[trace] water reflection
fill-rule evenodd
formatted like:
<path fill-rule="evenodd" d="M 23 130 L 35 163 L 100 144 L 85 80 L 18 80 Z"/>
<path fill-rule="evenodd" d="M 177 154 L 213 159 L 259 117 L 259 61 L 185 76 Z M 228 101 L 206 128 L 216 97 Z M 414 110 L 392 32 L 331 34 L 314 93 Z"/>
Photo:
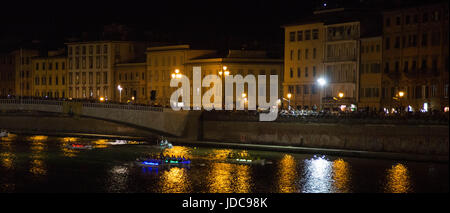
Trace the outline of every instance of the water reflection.
<path fill-rule="evenodd" d="M 63 137 L 65 138 L 61 138 L 60 141 L 61 142 L 60 146 L 63 156 L 71 158 L 76 157 L 79 152 L 79 150 L 75 150 L 75 149 L 68 148 L 70 144 L 71 143 L 76 142 L 80 139 L 79 138 L 69 137 Z"/>
<path fill-rule="evenodd" d="M 286 154 L 285 154 L 279 163 L 279 170 L 277 176 L 279 177 L 278 181 L 279 187 L 278 185 L 279 191 L 279 192 L 284 193 L 291 193 L 296 192 L 298 191 L 297 180 L 298 174 L 296 161 L 292 155 Z"/>
<path fill-rule="evenodd" d="M 177 156 L 188 158 L 192 158 L 192 148 L 183 146 L 173 146 L 173 148 L 169 149 L 165 149 L 163 152 L 164 155 L 174 156 L 178 157 Z"/>
<path fill-rule="evenodd" d="M 107 148 L 108 146 L 108 140 L 104 139 L 97 139 L 99 140 L 95 140 L 92 142 L 94 145 L 93 147 L 98 149 L 99 148 Z"/>
<path fill-rule="evenodd" d="M 128 188 L 129 168 L 125 166 L 113 166 L 109 171 L 109 175 L 108 180 L 106 186 L 106 191 L 115 193 L 120 192 L 125 192 Z"/>
<path fill-rule="evenodd" d="M 44 161 L 46 157 L 45 155 L 46 145 L 44 142 L 46 141 L 48 137 L 46 136 L 33 136 L 28 138 L 31 140 L 30 151 L 31 149 L 30 159 L 31 157 L 30 163 L 30 167 L 29 172 L 37 176 L 44 176 L 47 174 L 47 170 L 46 165 Z"/>
<path fill-rule="evenodd" d="M 303 183 L 302 190 L 303 193 L 328 193 L 332 191 L 332 185 L 333 181 L 332 176 L 332 162 L 331 162 L 323 157 L 315 157 L 313 158 L 304 160 L 304 167 L 302 183 Z"/>
<path fill-rule="evenodd" d="M 333 162 L 333 174 L 334 188 L 334 192 L 343 193 L 347 193 L 351 192 L 350 187 L 350 179 L 349 164 L 342 159 L 338 159 L 334 161 Z"/>
<path fill-rule="evenodd" d="M 159 187 L 162 193 L 186 193 L 190 192 L 190 182 L 187 176 L 187 169 L 183 168 L 174 167 L 169 170 L 163 171 L 159 182 L 160 187 Z"/>
<path fill-rule="evenodd" d="M 210 193 L 249 193 L 251 189 L 251 174 L 249 165 L 243 165 L 227 163 L 223 162 L 228 158 L 226 157 L 234 151 L 230 149 L 213 149 L 211 153 L 208 156 L 209 160 L 212 160 L 213 162 L 208 168 L 208 173 L 207 177 L 208 189 Z M 235 153 L 241 156 L 249 156 L 248 152 L 245 150 L 240 150 Z"/>
<path fill-rule="evenodd" d="M 388 193 L 407 193 L 412 191 L 412 190 L 409 173 L 407 168 L 405 165 L 398 163 L 387 170 L 387 181 L 385 185 L 385 192 Z"/>
<path fill-rule="evenodd" d="M 14 168 L 14 163 L 15 155 L 12 148 L 11 142 L 5 142 L 7 141 L 0 143 L 1 147 L 0 157 L 2 166 L 5 168 L 9 170 Z"/>
<path fill-rule="evenodd" d="M 4 141 L 1 141 L 0 146 L 0 155 L 1 165 L 0 172 L 3 167 L 7 172 L 8 173 L 4 174 L 2 173 L 0 177 L 0 192 L 14 192 L 15 188 L 15 182 L 14 184 L 15 179 L 14 176 L 15 164 L 15 160 L 16 156 L 13 149 L 12 144 L 9 140 L 4 140 L 7 137 L 1 139 L 3 140 Z"/>

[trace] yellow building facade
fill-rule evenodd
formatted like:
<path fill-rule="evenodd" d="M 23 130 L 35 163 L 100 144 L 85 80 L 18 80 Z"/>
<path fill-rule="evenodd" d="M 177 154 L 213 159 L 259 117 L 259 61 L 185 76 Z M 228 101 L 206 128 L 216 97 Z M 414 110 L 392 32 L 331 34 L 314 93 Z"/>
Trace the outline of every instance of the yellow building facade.
<path fill-rule="evenodd" d="M 147 81 L 146 62 L 140 62 L 138 63 L 124 63 L 115 65 L 115 76 L 117 87 L 115 93 L 115 100 L 121 102 L 128 102 L 145 104 L 149 104 L 149 97 L 147 91 Z"/>
<path fill-rule="evenodd" d="M 33 83 L 33 79 L 32 72 L 33 69 L 32 58 L 38 56 L 39 54 L 38 50 L 26 49 L 19 49 L 12 52 L 11 54 L 13 58 L 14 62 L 15 82 L 15 96 L 25 96 L 29 97 L 34 95 L 32 87 Z"/>
<path fill-rule="evenodd" d="M 32 72 L 33 76 L 33 93 L 35 97 L 60 98 L 67 98 L 67 59 L 64 50 L 60 51 L 49 52 L 48 57 L 36 57 L 32 59 L 33 68 Z"/>
<path fill-rule="evenodd" d="M 191 49 L 189 45 L 170 45 L 171 46 L 148 47 L 146 53 L 147 82 L 148 100 L 150 104 L 159 105 L 169 107 L 170 105 L 170 96 L 177 88 L 171 88 L 170 85 L 171 75 L 177 70 L 182 74 L 189 75 L 193 70 L 186 70 L 186 62 L 191 59 L 204 55 L 215 53 L 215 50 L 197 50 Z"/>
<path fill-rule="evenodd" d="M 284 26 L 285 32 L 284 66 L 283 91 L 283 97 L 287 99 L 289 94 L 291 94 L 290 103 L 291 101 L 291 106 L 297 109 L 308 109 L 319 108 L 321 95 L 321 89 L 317 82 L 319 78 L 323 77 L 324 73 L 324 25 L 321 21 L 314 23 L 308 23 Z"/>
<path fill-rule="evenodd" d="M 189 79 L 193 82 L 192 73 L 194 67 L 201 67 L 202 80 L 206 75 L 216 75 L 220 77 L 222 82 L 222 102 L 225 107 L 225 76 L 232 76 L 241 75 L 244 79 L 247 75 L 251 75 L 255 76 L 255 96 L 255 105 L 258 109 L 259 96 L 266 96 L 266 102 L 269 102 L 270 90 L 270 75 L 278 75 L 278 81 L 277 82 L 278 88 L 277 100 L 283 95 L 283 89 L 282 85 L 283 79 L 283 59 L 271 58 L 267 57 L 266 52 L 262 51 L 233 50 L 229 50 L 226 56 L 219 57 L 215 56 L 207 56 L 191 59 L 187 62 L 186 67 Z M 249 97 L 248 84 L 244 84 L 243 93 L 237 95 L 236 85 L 233 86 L 233 99 L 234 109 L 236 109 L 236 104 L 240 104 L 240 101 L 243 101 L 244 106 L 247 107 L 251 98 Z M 258 79 L 260 75 L 265 76 L 266 82 L 266 90 L 258 90 Z M 209 89 L 209 87 L 201 87 L 201 93 L 202 97 Z M 194 88 L 191 82 L 191 98 L 197 88 Z M 193 103 L 193 99 L 191 99 L 191 104 Z"/>
<path fill-rule="evenodd" d="M 379 111 L 381 108 L 381 79 L 382 75 L 381 71 L 382 57 L 382 39 L 381 35 L 376 37 L 371 37 L 361 38 L 360 50 L 361 52 L 360 66 L 359 93 L 359 100 L 358 107 L 365 109 L 368 111 Z"/>

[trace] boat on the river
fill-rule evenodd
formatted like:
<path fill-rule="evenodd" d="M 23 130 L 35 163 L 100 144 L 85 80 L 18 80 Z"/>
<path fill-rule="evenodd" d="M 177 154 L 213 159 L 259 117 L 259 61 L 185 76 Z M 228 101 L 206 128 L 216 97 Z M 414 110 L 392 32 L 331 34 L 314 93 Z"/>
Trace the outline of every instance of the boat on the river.
<path fill-rule="evenodd" d="M 163 138 L 162 137 L 159 141 L 158 139 L 158 144 L 157 144 L 160 148 L 165 149 L 169 149 L 173 148 L 173 145 L 170 143 L 169 143 L 167 139 Z"/>
<path fill-rule="evenodd" d="M 228 154 L 226 159 L 225 162 L 227 163 L 242 164 L 251 165 L 249 164 L 255 165 L 259 165 L 272 164 L 272 162 L 268 161 L 265 160 L 267 159 L 262 159 L 258 157 L 251 157 L 247 155 L 241 155 L 233 153 L 229 153 L 231 154 Z"/>
<path fill-rule="evenodd" d="M 136 159 L 135 163 L 139 166 L 150 167 L 190 167 L 191 161 L 191 160 L 184 157 L 167 156 L 163 156 L 161 153 L 159 156 L 151 156 L 147 158 Z"/>
<path fill-rule="evenodd" d="M 116 141 L 107 142 L 108 145 L 125 145 L 129 143 L 125 140 L 114 140 Z"/>
<path fill-rule="evenodd" d="M 66 146 L 68 147 L 66 148 L 81 150 L 89 150 L 93 149 L 93 146 L 92 145 L 76 144 L 70 144 Z"/>
<path fill-rule="evenodd" d="M 0 137 L 8 137 L 9 136 L 9 132 L 8 132 L 5 130 L 1 130 L 0 133 Z"/>

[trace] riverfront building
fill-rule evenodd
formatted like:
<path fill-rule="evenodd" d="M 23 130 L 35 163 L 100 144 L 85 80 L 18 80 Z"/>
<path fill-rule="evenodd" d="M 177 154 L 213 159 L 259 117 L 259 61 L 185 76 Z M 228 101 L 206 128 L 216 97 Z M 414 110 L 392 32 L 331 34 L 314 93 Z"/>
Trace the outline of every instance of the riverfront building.
<path fill-rule="evenodd" d="M 285 94 L 290 93 L 296 108 L 307 109 L 313 109 L 322 108 L 331 110 L 346 109 L 355 109 L 359 101 L 360 76 L 360 53 L 361 37 L 366 37 L 380 30 L 377 24 L 379 15 L 377 10 L 336 8 L 315 11 L 312 16 L 295 23 L 284 25 L 285 33 L 285 63 L 284 72 L 285 80 L 284 84 Z M 326 84 L 321 86 L 317 81 L 322 78 Z"/>
<path fill-rule="evenodd" d="M 114 97 L 115 94 L 118 99 L 119 93 L 117 90 L 117 85 L 114 78 L 114 65 L 132 60 L 139 55 L 142 49 L 142 45 L 136 42 L 122 41 L 93 41 L 91 42 L 77 42 L 67 43 L 68 55 L 68 97 L 78 99 L 98 99 L 103 96 L 106 99 Z"/>
<path fill-rule="evenodd" d="M 14 80 L 15 88 L 15 96 L 33 96 L 34 94 L 32 89 L 33 81 L 32 71 L 33 69 L 32 58 L 39 55 L 39 51 L 32 49 L 28 49 L 23 48 L 15 50 L 10 54 L 13 58 L 14 70 L 15 76 Z"/>
<path fill-rule="evenodd" d="M 419 111 L 443 110 L 449 106 L 448 94 L 449 76 L 449 56 L 448 31 L 449 27 L 448 2 L 445 3 L 416 7 L 388 10 L 383 12 L 383 68 L 382 91 L 382 103 L 383 107 L 390 111 L 394 109 L 398 110 Z"/>
<path fill-rule="evenodd" d="M 361 55 L 360 61 L 359 96 L 359 100 L 358 107 L 361 109 L 365 109 L 368 111 L 379 111 L 381 107 L 381 79 L 382 75 L 381 71 L 382 57 L 382 36 L 376 36 L 374 37 L 365 37 L 360 39 L 361 43 L 360 45 Z"/>
<path fill-rule="evenodd" d="M 65 49 L 61 49 L 56 51 L 49 51 L 47 57 L 36 57 L 32 58 L 33 70 L 32 68 L 33 87 L 32 85 L 34 97 L 62 98 L 67 98 L 67 70 L 66 63 L 67 59 L 65 55 Z"/>
<path fill-rule="evenodd" d="M 8 54 L 2 53 L 4 54 L 0 54 L 0 97 L 7 97 L 9 94 L 10 96 L 15 94 L 15 83 L 14 85 L 15 79 L 15 74 L 14 69 L 15 67 L 13 57 L 9 54 Z"/>

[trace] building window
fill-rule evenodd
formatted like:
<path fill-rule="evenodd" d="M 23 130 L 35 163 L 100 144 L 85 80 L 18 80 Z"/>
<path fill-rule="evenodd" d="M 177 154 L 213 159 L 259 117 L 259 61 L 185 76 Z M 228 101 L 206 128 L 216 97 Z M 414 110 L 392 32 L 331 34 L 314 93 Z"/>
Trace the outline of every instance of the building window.
<path fill-rule="evenodd" d="M 388 50 L 390 49 L 390 38 L 388 37 L 386 37 L 385 42 L 385 49 Z"/>
<path fill-rule="evenodd" d="M 385 22 L 385 26 L 388 27 L 390 26 L 390 18 L 386 18 Z"/>
<path fill-rule="evenodd" d="M 313 66 L 313 77 L 316 77 L 316 68 L 317 67 Z"/>
<path fill-rule="evenodd" d="M 306 30 L 305 33 L 305 40 L 311 40 L 311 30 Z"/>
<path fill-rule="evenodd" d="M 408 71 L 409 67 L 408 61 L 405 61 L 404 64 L 404 72 L 407 73 L 408 73 L 409 69 Z"/>
<path fill-rule="evenodd" d="M 424 12 L 422 22 L 424 23 L 428 22 L 428 15 L 429 14 L 425 13 Z"/>
<path fill-rule="evenodd" d="M 108 83 L 108 77 L 107 72 L 104 72 L 103 75 L 103 83 L 106 84 Z"/>
<path fill-rule="evenodd" d="M 427 33 L 423 33 L 422 37 L 422 41 L 421 45 L 424 47 L 427 46 L 427 40 L 428 42 Z"/>
<path fill-rule="evenodd" d="M 400 48 L 400 37 L 396 37 L 395 40 L 394 48 Z"/>
<path fill-rule="evenodd" d="M 289 34 L 290 36 L 289 37 L 291 42 L 294 42 L 295 40 L 295 32 L 290 32 Z"/>
<path fill-rule="evenodd" d="M 303 39 L 303 31 L 298 31 L 297 34 L 297 39 L 298 41 L 302 41 Z"/>
<path fill-rule="evenodd" d="M 313 59 L 316 59 L 316 48 L 313 48 Z"/>
<path fill-rule="evenodd" d="M 305 49 L 305 59 L 308 59 L 308 54 L 309 50 L 307 49 Z"/>
<path fill-rule="evenodd" d="M 312 33 L 313 39 L 313 40 L 317 40 L 319 37 L 319 33 L 318 29 L 313 29 Z"/>
<path fill-rule="evenodd" d="M 301 68 L 297 68 L 297 77 L 300 78 L 301 76 Z"/>
<path fill-rule="evenodd" d="M 401 25 L 401 18 L 402 17 L 398 16 L 396 18 L 396 25 Z"/>
<path fill-rule="evenodd" d="M 293 70 L 294 69 L 290 68 L 290 78 L 293 78 Z"/>
<path fill-rule="evenodd" d="M 298 54 L 297 55 L 297 59 L 300 60 L 301 58 L 301 51 L 299 48 L 297 52 Z"/>
<path fill-rule="evenodd" d="M 292 62 L 293 58 L 293 50 L 290 50 L 290 59 Z"/>
<path fill-rule="evenodd" d="M 107 56 L 104 56 L 103 59 L 103 68 L 107 68 L 108 66 L 108 60 Z"/>
<path fill-rule="evenodd" d="M 308 67 L 305 67 L 305 77 L 308 77 Z"/>

